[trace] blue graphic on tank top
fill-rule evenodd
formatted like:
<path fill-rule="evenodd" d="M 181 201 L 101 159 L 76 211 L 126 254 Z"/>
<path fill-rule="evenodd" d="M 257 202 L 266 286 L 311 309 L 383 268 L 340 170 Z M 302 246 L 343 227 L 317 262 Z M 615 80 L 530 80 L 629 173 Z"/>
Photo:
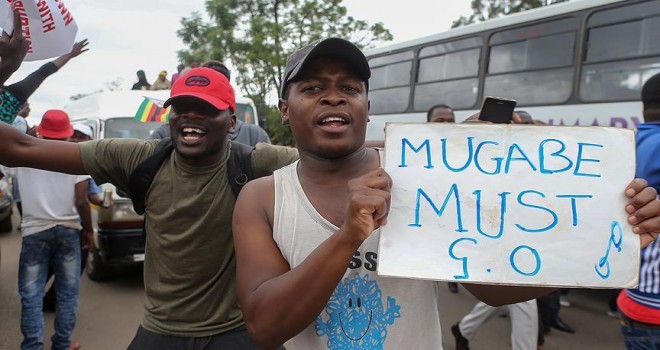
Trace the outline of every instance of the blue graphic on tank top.
<path fill-rule="evenodd" d="M 396 318 L 400 318 L 400 305 L 396 304 L 396 299 L 390 296 L 387 297 L 387 308 L 383 305 L 382 292 L 376 280 L 370 280 L 368 274 L 362 277 L 357 274 L 352 278 L 346 278 L 340 282 L 328 302 L 324 313 L 317 317 L 315 325 L 317 336 L 328 336 L 328 349 L 382 349 L 387 337 L 387 326 L 394 324 Z"/>

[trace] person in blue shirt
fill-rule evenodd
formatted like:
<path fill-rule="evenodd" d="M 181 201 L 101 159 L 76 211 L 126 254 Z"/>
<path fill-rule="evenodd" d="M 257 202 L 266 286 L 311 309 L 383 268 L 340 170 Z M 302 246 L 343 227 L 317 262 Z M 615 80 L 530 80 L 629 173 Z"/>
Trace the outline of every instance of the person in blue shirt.
<path fill-rule="evenodd" d="M 637 288 L 623 290 L 619 295 L 617 300 L 621 321 L 621 331 L 623 335 L 625 344 L 628 349 L 656 349 L 660 347 L 660 245 L 657 241 L 642 250 L 640 267 L 639 284 Z M 660 74 L 656 74 L 647 80 L 642 88 L 641 97 L 643 105 L 643 113 L 645 122 L 637 126 L 636 141 L 636 177 L 642 177 L 646 178 L 650 187 L 660 190 L 660 159 L 657 154 L 660 147 Z"/>

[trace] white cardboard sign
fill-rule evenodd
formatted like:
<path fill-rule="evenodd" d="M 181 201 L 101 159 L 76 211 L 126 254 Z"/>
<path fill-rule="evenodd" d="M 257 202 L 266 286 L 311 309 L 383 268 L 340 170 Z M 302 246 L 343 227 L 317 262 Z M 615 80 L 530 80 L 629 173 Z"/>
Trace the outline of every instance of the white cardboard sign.
<path fill-rule="evenodd" d="M 13 8 L 18 9 L 20 15 L 22 27 L 22 33 L 29 46 L 25 61 L 33 61 L 56 57 L 70 52 L 74 44 L 78 28 L 73 16 L 62 0 L 0 0 L 0 27 L 10 34 L 13 30 Z"/>
<path fill-rule="evenodd" d="M 398 124 L 390 123 L 386 126 L 385 169 L 393 179 L 392 202 L 387 225 L 381 230 L 378 271 L 379 275 L 477 283 L 608 288 L 632 287 L 637 284 L 640 254 L 639 238 L 627 222 L 625 188 L 634 177 L 635 159 L 633 131 L 618 128 L 517 125 L 444 124 L 436 123 Z"/>

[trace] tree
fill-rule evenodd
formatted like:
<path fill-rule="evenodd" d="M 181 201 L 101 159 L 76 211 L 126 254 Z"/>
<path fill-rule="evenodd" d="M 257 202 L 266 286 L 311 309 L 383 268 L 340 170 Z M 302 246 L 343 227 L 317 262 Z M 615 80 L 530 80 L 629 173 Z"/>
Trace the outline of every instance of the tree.
<path fill-rule="evenodd" d="M 288 55 L 296 49 L 317 39 L 331 36 L 349 39 L 362 48 L 368 47 L 375 41 L 387 41 L 392 39 L 391 33 L 380 23 L 371 24 L 348 15 L 346 7 L 342 5 L 342 0 L 206 0 L 206 10 L 210 20 L 204 20 L 199 12 L 181 20 L 181 27 L 176 34 L 187 44 L 187 48 L 178 52 L 180 60 L 184 62 L 196 61 L 201 62 L 211 59 L 230 62 L 234 70 L 232 76 L 246 95 L 257 101 L 266 101 L 266 96 L 273 96 L 276 90 L 279 98 L 279 88 L 282 74 Z M 269 108 L 265 104 L 257 104 L 259 110 L 265 111 Z"/>
<path fill-rule="evenodd" d="M 320 1 L 314 0 L 207 0 L 206 7 L 210 21 L 206 22 L 198 12 L 189 17 L 181 20 L 182 27 L 176 34 L 188 45 L 187 49 L 179 51 L 179 58 L 185 62 L 213 59 L 231 62 L 236 74 L 238 84 L 247 95 L 253 98 L 257 96 L 265 97 L 279 86 L 286 58 L 293 50 L 317 39 L 332 36 L 347 38 L 366 48 L 375 40 L 387 41 L 392 39 L 390 32 L 380 23 L 373 24 L 348 16 L 346 8 L 341 5 L 341 0 Z"/>
<path fill-rule="evenodd" d="M 451 27 L 454 28 L 461 26 L 480 22 L 510 14 L 524 11 L 535 8 L 551 5 L 557 3 L 568 1 L 569 0 L 485 0 L 471 0 L 471 6 L 473 13 L 469 16 L 461 16 L 458 20 L 454 21 Z"/>

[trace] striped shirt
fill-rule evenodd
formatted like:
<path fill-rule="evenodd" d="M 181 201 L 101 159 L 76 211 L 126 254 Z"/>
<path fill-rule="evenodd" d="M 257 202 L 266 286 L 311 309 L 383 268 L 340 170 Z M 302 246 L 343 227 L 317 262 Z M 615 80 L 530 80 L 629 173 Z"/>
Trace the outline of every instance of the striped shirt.
<path fill-rule="evenodd" d="M 638 289 L 630 289 L 626 291 L 629 297 L 637 303 L 660 310 L 660 241 L 656 240 L 650 245 L 642 250 L 641 257 L 639 284 Z"/>

